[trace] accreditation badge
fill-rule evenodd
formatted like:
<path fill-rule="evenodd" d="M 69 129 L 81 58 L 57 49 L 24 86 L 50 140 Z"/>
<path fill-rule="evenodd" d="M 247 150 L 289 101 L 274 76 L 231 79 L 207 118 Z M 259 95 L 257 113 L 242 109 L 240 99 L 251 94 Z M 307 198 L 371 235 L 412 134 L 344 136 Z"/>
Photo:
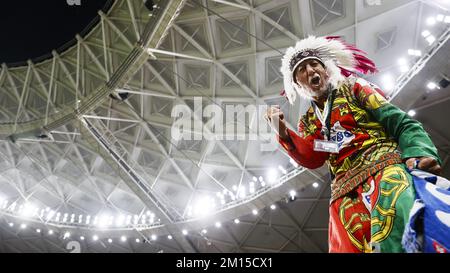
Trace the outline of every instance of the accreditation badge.
<path fill-rule="evenodd" d="M 337 142 L 324 140 L 316 139 L 314 141 L 314 151 L 324 152 L 335 153 L 339 153 L 339 147 Z"/>

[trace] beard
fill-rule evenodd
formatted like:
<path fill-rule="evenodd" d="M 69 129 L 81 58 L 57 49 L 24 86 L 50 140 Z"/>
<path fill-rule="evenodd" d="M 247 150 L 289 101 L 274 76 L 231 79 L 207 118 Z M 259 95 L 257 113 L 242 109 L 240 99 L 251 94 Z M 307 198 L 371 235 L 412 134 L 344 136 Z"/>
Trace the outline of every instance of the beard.
<path fill-rule="evenodd" d="M 330 92 L 329 84 L 328 84 L 324 86 L 318 91 L 312 92 L 314 93 L 313 98 L 313 99 L 317 101 L 320 100 L 326 100 Z"/>
<path fill-rule="evenodd" d="M 307 99 L 316 101 L 320 99 L 328 97 L 329 91 L 329 84 L 324 85 L 322 88 L 317 91 L 314 91 L 307 87 L 300 84 L 294 84 L 295 88 L 298 94 L 302 97 L 307 98 Z"/>

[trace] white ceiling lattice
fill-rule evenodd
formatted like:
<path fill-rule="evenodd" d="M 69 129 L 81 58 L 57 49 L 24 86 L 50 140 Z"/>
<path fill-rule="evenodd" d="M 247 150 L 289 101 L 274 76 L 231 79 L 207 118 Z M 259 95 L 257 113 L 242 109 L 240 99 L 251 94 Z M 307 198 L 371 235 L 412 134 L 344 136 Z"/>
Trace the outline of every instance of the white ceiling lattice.
<path fill-rule="evenodd" d="M 381 31 L 378 35 L 377 33 L 377 45 L 376 50 L 378 51 L 383 50 L 392 46 L 395 42 L 397 31 L 398 30 L 394 27 L 382 32 Z"/>
<path fill-rule="evenodd" d="M 344 0 L 310 0 L 310 4 L 311 4 L 314 22 L 314 25 L 317 27 L 327 24 L 337 19 L 345 17 L 345 4 Z"/>
<path fill-rule="evenodd" d="M 432 28 L 425 25 L 425 18 L 442 11 L 430 1 L 382 1 L 381 6 L 355 5 L 350 1 L 296 0 L 268 1 L 230 1 L 188 0 L 161 45 L 149 45 L 162 50 L 135 68 L 130 78 L 120 86 L 121 92 L 130 91 L 126 102 L 111 99 L 101 100 L 83 116 L 97 128 L 109 131 L 111 147 L 123 152 L 122 157 L 150 188 L 179 213 L 187 217 L 189 206 L 194 210 L 196 204 L 203 196 L 213 196 L 220 205 L 217 193 L 226 190 L 237 194 L 233 187 L 245 186 L 248 194 L 253 176 L 267 178 L 267 171 L 281 166 L 289 171 L 294 169 L 287 156 L 277 150 L 263 152 L 260 145 L 268 140 L 231 139 L 173 140 L 171 131 L 174 120 L 170 114 L 175 105 L 187 105 L 192 113 L 195 97 L 201 97 L 203 108 L 214 103 L 223 110 L 228 106 L 266 104 L 279 104 L 294 129 L 305 103 L 299 99 L 292 106 L 278 94 L 283 89 L 280 71 L 280 52 L 306 34 L 341 35 L 368 53 L 380 66 L 380 76 L 388 72 L 397 77 L 396 57 L 407 57 L 407 48 L 419 48 L 425 54 L 429 47 L 419 34 L 427 27 L 436 37 L 449 26 L 438 24 Z M 41 207 L 47 207 L 71 214 L 96 215 L 146 215 L 146 211 L 159 212 L 130 180 L 130 176 L 118 168 L 117 161 L 98 146 L 99 141 L 88 137 L 76 120 L 51 129 L 51 137 L 37 140 L 31 135 L 25 135 L 15 143 L 0 141 L 0 193 L 10 200 L 27 200 Z M 233 206 L 207 221 L 195 221 L 188 227 L 194 248 L 179 234 L 182 227 L 162 221 L 167 226 L 145 230 L 120 231 L 144 240 L 156 232 L 160 243 L 123 246 L 119 241 L 121 234 L 112 231 L 99 240 L 104 242 L 109 235 L 115 241 L 106 248 L 95 244 L 83 244 L 85 251 L 173 252 L 186 251 L 211 252 L 229 251 L 294 252 L 327 252 L 327 201 L 329 190 L 325 168 L 314 171 L 304 171 L 280 186 L 245 204 Z M 42 127 L 40 122 L 69 108 L 73 110 L 79 98 L 80 106 L 87 105 L 86 97 L 99 92 L 98 87 L 105 83 L 126 57 L 149 18 L 141 1 L 117 0 L 111 14 L 102 17 L 105 33 L 99 28 L 92 33 L 92 41 L 86 38 L 71 53 L 61 54 L 45 62 L 15 69 L 1 68 L 0 75 L 0 133 L 5 136 L 17 129 Z M 63 228 L 54 238 L 43 235 L 37 239 L 51 244 L 30 240 L 23 244 L 23 237 L 32 234 L 30 229 L 11 233 L 9 222 L 19 223 L 16 218 L 5 216 L 0 219 L 0 251 L 65 251 L 65 241 L 61 239 Z M 398 104 L 408 109 L 412 105 L 426 109 L 426 104 L 442 102 L 448 94 L 448 88 L 442 93 L 427 93 L 424 102 L 418 98 L 424 93 L 423 83 L 446 69 L 448 56 L 442 55 L 425 75 L 420 74 L 408 87 L 408 96 L 399 95 Z M 439 150 L 448 169 L 448 132 L 442 129 L 425 112 L 418 114 L 437 141 Z M 298 194 L 295 202 L 286 203 L 285 198 L 290 189 L 296 189 Z M 197 112 L 202 122 L 196 130 L 208 132 L 208 119 Z M 72 233 L 92 237 L 95 230 L 86 233 L 75 228 Z M 408 18 L 408 33 L 402 23 L 401 17 Z M 215 221 L 222 221 L 223 229 L 214 228 Z M 247 132 L 253 129 L 249 119 L 245 123 Z M 81 64 L 77 63 L 77 50 L 81 51 Z M 318 180 L 320 184 L 317 189 L 309 185 Z M 209 229 L 207 235 L 197 232 L 203 228 Z M 271 203 L 276 203 L 278 209 L 270 210 Z M 235 225 L 232 220 L 239 217 L 240 223 Z M 371 79 L 381 84 L 378 75 Z M 171 233 L 174 240 L 164 239 Z M 252 209 L 256 209 L 259 215 L 252 215 Z M 408 62 L 412 65 L 416 59 L 410 58 Z M 243 118 L 245 112 L 236 115 Z M 199 3 L 211 9 L 206 10 Z"/>

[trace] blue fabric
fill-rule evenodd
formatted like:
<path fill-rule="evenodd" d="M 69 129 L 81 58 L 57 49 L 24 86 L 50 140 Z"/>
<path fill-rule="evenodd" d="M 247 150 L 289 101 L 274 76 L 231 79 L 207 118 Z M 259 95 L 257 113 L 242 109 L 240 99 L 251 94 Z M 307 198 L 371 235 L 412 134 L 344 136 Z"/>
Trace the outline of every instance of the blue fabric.
<path fill-rule="evenodd" d="M 422 252 L 423 246 L 423 237 L 418 237 L 420 236 L 416 230 L 416 223 L 420 223 L 417 221 L 421 221 L 420 217 L 422 217 L 424 210 L 425 206 L 421 199 L 416 199 L 411 210 L 410 215 L 410 219 L 405 228 L 404 235 L 403 233 L 402 243 L 403 247 L 407 253 L 418 253 Z"/>
<path fill-rule="evenodd" d="M 432 253 L 441 252 L 450 253 L 450 183 L 447 179 L 421 171 L 415 170 L 411 172 L 416 193 L 416 200 L 410 215 L 410 219 L 405 229 L 402 242 L 404 247 L 407 252 L 425 252 Z M 423 232 L 419 227 L 423 224 Z"/>

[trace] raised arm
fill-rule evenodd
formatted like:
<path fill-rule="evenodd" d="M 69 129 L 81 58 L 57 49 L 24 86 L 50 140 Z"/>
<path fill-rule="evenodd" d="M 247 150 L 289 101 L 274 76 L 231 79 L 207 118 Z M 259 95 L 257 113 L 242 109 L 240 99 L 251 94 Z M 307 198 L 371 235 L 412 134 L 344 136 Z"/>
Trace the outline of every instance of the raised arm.
<path fill-rule="evenodd" d="M 272 127 L 277 134 L 277 138 L 280 144 L 290 156 L 292 158 L 300 165 L 309 169 L 313 169 L 321 167 L 329 157 L 329 153 L 323 152 L 317 152 L 313 150 L 314 139 L 321 137 L 318 135 L 311 135 L 305 138 L 300 131 L 300 135 L 288 128 L 285 123 L 284 115 L 278 107 L 272 107 L 268 109 L 266 116 Z"/>

